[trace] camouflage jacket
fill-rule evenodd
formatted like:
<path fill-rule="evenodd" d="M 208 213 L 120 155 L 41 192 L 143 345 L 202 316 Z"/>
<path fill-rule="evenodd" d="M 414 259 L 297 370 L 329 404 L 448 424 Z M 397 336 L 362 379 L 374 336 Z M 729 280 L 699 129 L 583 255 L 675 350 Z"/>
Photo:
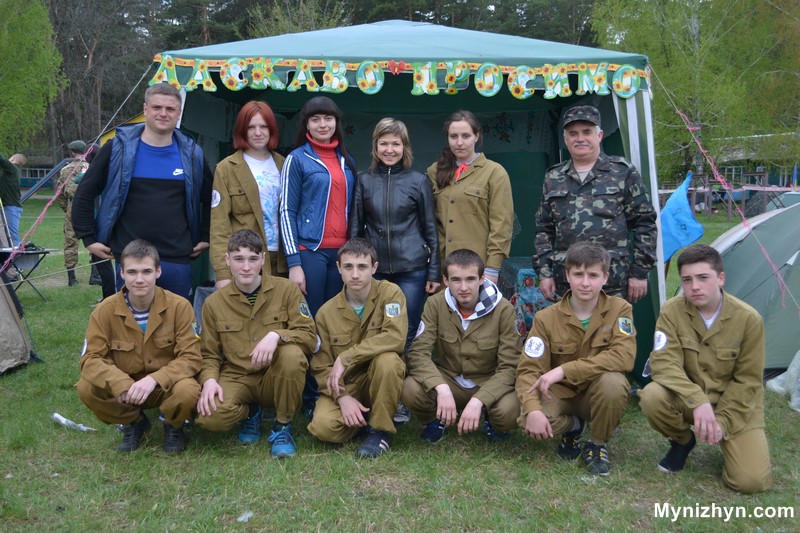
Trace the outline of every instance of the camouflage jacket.
<path fill-rule="evenodd" d="M 598 243 L 606 248 L 612 257 L 606 292 L 610 294 L 625 294 L 628 276 L 644 280 L 656 261 L 656 214 L 640 175 L 633 165 L 623 158 L 611 156 L 602 153 L 582 184 L 570 160 L 549 168 L 545 176 L 541 201 L 536 217 L 537 229 L 533 265 L 540 277 L 555 277 L 559 293 L 563 294 L 568 288 L 563 265 L 567 248 L 574 242 L 584 240 Z"/>

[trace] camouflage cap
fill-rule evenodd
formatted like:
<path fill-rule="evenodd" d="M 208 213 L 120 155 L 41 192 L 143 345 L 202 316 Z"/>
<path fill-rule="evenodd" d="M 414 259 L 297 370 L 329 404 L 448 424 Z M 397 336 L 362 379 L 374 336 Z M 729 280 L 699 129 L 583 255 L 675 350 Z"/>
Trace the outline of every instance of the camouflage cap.
<path fill-rule="evenodd" d="M 563 121 L 563 127 L 565 127 L 572 122 L 581 121 L 589 122 L 597 126 L 601 126 L 601 119 L 600 112 L 595 107 L 587 105 L 577 106 L 570 109 L 565 113 Z"/>
<path fill-rule="evenodd" d="M 81 140 L 76 140 L 69 143 L 67 147 L 71 152 L 78 153 L 83 153 L 87 151 L 87 146 L 85 142 Z"/>

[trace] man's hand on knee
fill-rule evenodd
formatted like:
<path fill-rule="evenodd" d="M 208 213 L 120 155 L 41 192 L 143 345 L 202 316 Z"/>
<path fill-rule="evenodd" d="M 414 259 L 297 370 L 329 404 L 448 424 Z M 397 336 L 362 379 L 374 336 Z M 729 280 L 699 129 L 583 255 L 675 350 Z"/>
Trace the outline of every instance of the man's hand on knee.
<path fill-rule="evenodd" d="M 541 440 L 553 438 L 553 434 L 551 426 L 547 418 L 542 411 L 538 410 L 529 412 L 526 416 L 526 419 L 524 431 L 527 436 L 536 440 Z"/>

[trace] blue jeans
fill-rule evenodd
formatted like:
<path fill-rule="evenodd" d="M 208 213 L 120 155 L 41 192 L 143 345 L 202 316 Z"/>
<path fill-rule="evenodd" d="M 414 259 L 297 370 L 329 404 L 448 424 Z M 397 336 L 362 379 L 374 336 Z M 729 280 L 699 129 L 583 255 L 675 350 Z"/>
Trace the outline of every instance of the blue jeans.
<path fill-rule="evenodd" d="M 315 316 L 323 304 L 338 294 L 343 289 L 343 282 L 336 266 L 337 249 L 321 249 L 316 251 L 308 250 L 301 250 L 299 254 L 306 281 L 306 300 L 309 306 L 311 313 Z"/>
<path fill-rule="evenodd" d="M 19 229 L 23 209 L 21 207 L 13 206 L 4 206 L 3 209 L 8 228 L 9 233 L 11 240 L 11 246 L 19 246 L 20 242 Z"/>
<path fill-rule="evenodd" d="M 337 249 L 321 249 L 316 251 L 308 250 L 300 250 L 299 254 L 306 281 L 306 300 L 313 316 L 315 316 L 323 304 L 338 294 L 343 289 L 343 282 L 336 266 Z M 309 366 L 306 373 L 306 379 L 302 396 L 303 405 L 314 404 L 319 396 L 318 384 L 311 371 L 310 356 L 309 357 Z"/>
<path fill-rule="evenodd" d="M 407 352 L 415 336 L 420 320 L 426 298 L 425 288 L 427 270 L 421 270 L 389 274 L 377 272 L 373 278 L 389 281 L 399 286 L 406 299 L 406 303 L 408 319 L 408 331 L 405 352 Z"/>
<path fill-rule="evenodd" d="M 161 276 L 156 280 L 156 285 L 162 288 L 185 298 L 191 303 L 193 290 L 192 275 L 192 271 L 191 264 L 177 263 L 167 262 L 162 260 L 160 263 L 161 271 Z M 121 274 L 121 266 L 119 262 L 116 262 L 116 285 L 118 292 L 124 284 Z"/>

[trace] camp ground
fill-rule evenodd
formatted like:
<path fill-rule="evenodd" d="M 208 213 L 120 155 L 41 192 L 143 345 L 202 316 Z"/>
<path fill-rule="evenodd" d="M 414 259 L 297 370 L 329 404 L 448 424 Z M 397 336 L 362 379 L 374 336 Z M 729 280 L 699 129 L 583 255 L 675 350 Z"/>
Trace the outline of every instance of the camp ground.
<path fill-rule="evenodd" d="M 437 158 L 446 142 L 441 128 L 448 114 L 462 108 L 476 113 L 483 127 L 481 152 L 506 167 L 511 179 L 519 231 L 512 243 L 511 254 L 529 268 L 535 233 L 534 213 L 538 207 L 545 169 L 568 156 L 562 141 L 560 119 L 565 110 L 576 105 L 591 104 L 601 110 L 605 153 L 625 156 L 638 167 L 650 191 L 657 191 L 651 112 L 650 75 L 646 56 L 414 22 L 394 20 L 348 27 L 285 35 L 158 53 L 154 60 L 158 68 L 150 83 L 168 82 L 186 91 L 181 128 L 195 136 L 212 164 L 231 153 L 232 130 L 239 107 L 249 100 L 264 99 L 277 114 L 281 133 L 279 151 L 293 147 L 296 113 L 310 97 L 322 94 L 331 97 L 343 111 L 347 144 L 361 169 L 370 158 L 371 134 L 377 120 L 391 115 L 407 123 L 414 151 L 416 169 L 423 170 Z M 651 275 L 649 297 L 634 307 L 639 339 L 652 339 L 656 315 L 664 294 L 663 260 Z M 651 347 L 642 342 L 638 359 L 641 363 Z"/>

